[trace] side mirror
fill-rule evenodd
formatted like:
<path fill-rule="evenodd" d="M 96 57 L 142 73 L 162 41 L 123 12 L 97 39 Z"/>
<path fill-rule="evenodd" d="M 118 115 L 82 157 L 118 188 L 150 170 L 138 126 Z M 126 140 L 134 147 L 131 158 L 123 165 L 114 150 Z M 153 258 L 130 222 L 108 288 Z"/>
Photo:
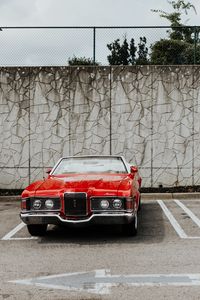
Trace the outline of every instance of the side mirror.
<path fill-rule="evenodd" d="M 130 169 L 131 174 L 134 174 L 138 172 L 138 168 L 135 166 L 131 166 Z"/>
<path fill-rule="evenodd" d="M 47 174 L 49 175 L 51 173 L 52 169 L 50 168 L 49 167 L 46 171 Z"/>

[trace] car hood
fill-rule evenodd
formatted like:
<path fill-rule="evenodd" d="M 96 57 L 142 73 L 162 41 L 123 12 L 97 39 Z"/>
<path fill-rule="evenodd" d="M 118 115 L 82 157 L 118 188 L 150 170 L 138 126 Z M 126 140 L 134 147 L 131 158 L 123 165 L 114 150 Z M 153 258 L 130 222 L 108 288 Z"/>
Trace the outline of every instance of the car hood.
<path fill-rule="evenodd" d="M 41 182 L 35 188 L 35 194 L 40 195 L 44 193 L 48 193 L 55 194 L 66 192 L 85 192 L 89 195 L 111 195 L 116 194 L 120 189 L 125 191 L 130 190 L 131 186 L 131 180 L 128 174 L 77 174 L 69 174 L 71 175 L 59 176 L 53 176 Z"/>

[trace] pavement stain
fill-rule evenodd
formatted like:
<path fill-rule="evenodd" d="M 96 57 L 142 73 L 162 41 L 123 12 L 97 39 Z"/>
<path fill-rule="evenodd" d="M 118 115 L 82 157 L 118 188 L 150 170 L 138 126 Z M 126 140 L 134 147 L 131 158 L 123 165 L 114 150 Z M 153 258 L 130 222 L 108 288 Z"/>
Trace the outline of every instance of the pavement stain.
<path fill-rule="evenodd" d="M 0 297 L 2 297 L 2 299 L 9 299 L 10 297 L 13 297 L 13 294 L 0 294 Z M 0 299 L 1 299 L 1 298 Z M 13 299 L 13 298 L 12 298 Z"/>

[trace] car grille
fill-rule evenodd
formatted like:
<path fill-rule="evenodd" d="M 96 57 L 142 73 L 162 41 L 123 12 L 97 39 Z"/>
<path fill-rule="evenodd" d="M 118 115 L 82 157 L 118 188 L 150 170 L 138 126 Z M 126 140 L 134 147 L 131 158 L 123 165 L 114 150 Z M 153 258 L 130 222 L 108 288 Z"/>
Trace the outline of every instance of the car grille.
<path fill-rule="evenodd" d="M 86 193 L 65 193 L 64 195 L 65 213 L 66 215 L 71 216 L 83 216 L 87 215 L 87 197 Z"/>

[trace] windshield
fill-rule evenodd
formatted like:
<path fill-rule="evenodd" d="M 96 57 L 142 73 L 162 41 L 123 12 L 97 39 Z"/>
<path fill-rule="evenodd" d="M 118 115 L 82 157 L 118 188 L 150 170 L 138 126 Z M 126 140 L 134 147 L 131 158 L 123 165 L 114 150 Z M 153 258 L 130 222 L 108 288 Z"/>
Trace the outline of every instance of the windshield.
<path fill-rule="evenodd" d="M 123 161 L 120 157 L 74 157 L 72 158 L 66 158 L 62 159 L 56 168 L 53 172 L 52 175 L 66 174 L 77 173 L 127 173 L 127 170 L 125 165 Z"/>

